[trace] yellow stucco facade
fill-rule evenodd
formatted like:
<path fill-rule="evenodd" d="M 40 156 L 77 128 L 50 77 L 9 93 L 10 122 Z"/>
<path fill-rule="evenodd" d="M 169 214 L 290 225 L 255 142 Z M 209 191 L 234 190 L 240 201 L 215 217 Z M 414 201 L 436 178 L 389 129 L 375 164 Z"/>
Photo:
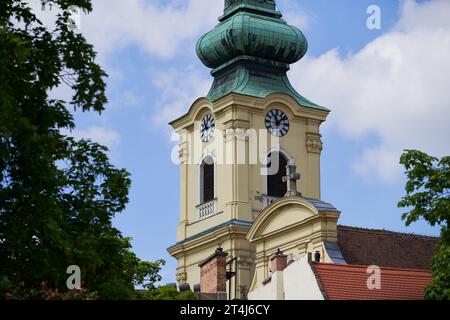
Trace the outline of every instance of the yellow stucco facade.
<path fill-rule="evenodd" d="M 337 243 L 337 220 L 341 214 L 334 209 L 322 209 L 319 211 L 310 201 L 300 198 L 284 198 L 274 203 L 259 214 L 248 233 L 247 238 L 255 247 L 255 271 L 252 278 L 252 283 L 250 289 L 252 291 L 259 287 L 262 282 L 270 277 L 270 259 L 279 248 L 285 255 L 289 255 L 294 261 L 304 257 L 309 253 L 319 253 L 321 257 L 321 261 L 331 263 L 332 259 L 328 254 L 325 244 L 326 242 L 333 243 Z"/>
<path fill-rule="evenodd" d="M 321 250 L 324 260 L 328 259 L 322 244 L 323 241 L 336 241 L 336 223 L 339 213 L 320 211 L 305 199 L 320 199 L 320 156 L 322 149 L 320 127 L 328 115 L 327 111 L 302 106 L 288 95 L 281 93 L 270 94 L 265 99 L 231 93 L 214 102 L 204 98 L 199 99 L 192 105 L 187 114 L 170 123 L 180 137 L 178 155 L 180 163 L 180 217 L 177 229 L 177 244 L 169 248 L 169 253 L 178 260 L 177 283 L 200 284 L 200 269 L 198 265 L 212 253 L 219 244 L 229 254 L 228 259 L 238 258 L 237 281 L 230 281 L 231 298 L 242 298 L 269 274 L 268 259 L 279 248 L 295 255 Z M 288 159 L 288 163 L 296 165 L 301 177 L 296 186 L 304 198 L 275 200 L 267 198 L 267 177 L 263 172 L 268 154 L 277 150 Z M 266 113 L 273 109 L 281 110 L 287 115 L 290 125 L 288 134 L 278 139 L 267 132 L 264 120 Z M 214 199 L 206 204 L 201 202 L 201 165 L 206 156 L 214 160 Z M 200 122 L 209 113 L 215 118 L 215 134 L 211 141 L 203 143 L 200 137 Z"/>

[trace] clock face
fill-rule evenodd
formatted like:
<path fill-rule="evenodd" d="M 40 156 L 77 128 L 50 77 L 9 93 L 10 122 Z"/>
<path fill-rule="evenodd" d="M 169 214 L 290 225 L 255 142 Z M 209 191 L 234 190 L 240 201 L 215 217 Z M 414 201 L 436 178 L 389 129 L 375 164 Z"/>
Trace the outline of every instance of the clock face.
<path fill-rule="evenodd" d="M 267 113 L 265 119 L 265 123 L 266 127 L 270 134 L 274 136 L 281 137 L 285 136 L 288 133 L 289 129 L 289 122 L 288 118 L 284 112 L 275 108 Z"/>
<path fill-rule="evenodd" d="M 210 114 L 208 114 L 202 119 L 200 127 L 200 133 L 201 139 L 203 142 L 207 142 L 213 137 L 214 133 L 215 125 L 215 121 L 214 117 Z"/>

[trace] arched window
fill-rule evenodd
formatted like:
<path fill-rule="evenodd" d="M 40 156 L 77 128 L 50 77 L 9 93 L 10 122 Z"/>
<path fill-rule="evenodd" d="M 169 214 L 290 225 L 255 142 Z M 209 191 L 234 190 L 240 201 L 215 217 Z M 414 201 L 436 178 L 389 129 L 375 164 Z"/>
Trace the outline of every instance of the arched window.
<path fill-rule="evenodd" d="M 214 160 L 210 155 L 204 158 L 200 167 L 200 184 L 201 182 L 200 189 L 200 203 L 206 203 L 214 200 L 214 196 L 215 192 L 214 187 Z"/>
<path fill-rule="evenodd" d="M 287 158 L 283 154 L 278 152 L 276 155 L 272 153 L 269 154 L 268 157 L 269 160 L 268 167 L 272 168 L 276 168 L 276 166 L 273 166 L 272 161 L 278 161 L 278 169 L 274 175 L 267 174 L 267 195 L 270 197 L 284 197 L 287 192 L 287 184 L 282 180 L 286 175 L 286 167 L 288 163 Z"/>

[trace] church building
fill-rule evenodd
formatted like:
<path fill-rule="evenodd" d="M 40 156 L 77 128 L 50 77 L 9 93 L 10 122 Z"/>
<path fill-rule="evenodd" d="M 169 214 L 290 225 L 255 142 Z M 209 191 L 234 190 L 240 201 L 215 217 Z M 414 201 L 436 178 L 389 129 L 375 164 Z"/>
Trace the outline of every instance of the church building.
<path fill-rule="evenodd" d="M 415 293 L 431 281 L 429 268 L 436 241 L 434 238 L 376 230 L 354 228 L 337 225 L 341 212 L 331 204 L 321 199 L 320 159 L 323 146 L 320 129 L 330 113 L 329 109 L 308 100 L 294 89 L 287 76 L 290 65 L 303 58 L 308 48 L 307 40 L 301 31 L 284 20 L 274 0 L 225 0 L 225 8 L 217 26 L 198 40 L 196 51 L 203 64 L 210 69 L 214 80 L 208 95 L 195 101 L 186 114 L 170 123 L 180 138 L 178 153 L 180 165 L 180 215 L 177 230 L 177 242 L 167 250 L 177 261 L 177 282 L 179 286 L 188 287 L 206 297 L 229 299 L 288 299 L 288 293 L 300 289 L 287 284 L 297 283 L 295 279 L 307 279 L 301 283 L 312 285 L 301 289 L 312 294 L 290 294 L 291 299 L 333 297 L 333 274 L 347 274 L 340 278 L 352 282 L 352 273 L 364 280 L 365 266 L 379 266 L 381 271 L 386 270 L 398 284 L 420 278 Z M 415 270 L 412 277 L 405 269 Z M 335 297 L 347 297 L 343 294 Z"/>

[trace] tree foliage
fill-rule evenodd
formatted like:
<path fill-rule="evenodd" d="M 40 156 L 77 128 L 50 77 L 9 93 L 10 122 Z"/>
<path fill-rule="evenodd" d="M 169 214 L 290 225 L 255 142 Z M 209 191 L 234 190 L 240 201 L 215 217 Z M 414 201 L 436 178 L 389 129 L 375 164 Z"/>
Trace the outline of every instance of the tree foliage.
<path fill-rule="evenodd" d="M 157 300 L 161 301 L 174 300 L 198 300 L 198 299 L 194 292 L 190 291 L 186 291 L 182 292 L 179 291 L 175 288 L 171 286 L 162 286 L 149 290 L 145 290 L 137 292 L 137 299 L 142 300 Z"/>
<path fill-rule="evenodd" d="M 410 210 L 402 216 L 407 225 L 422 219 L 427 221 L 431 226 L 441 226 L 441 234 L 432 263 L 433 283 L 426 289 L 426 298 L 431 299 L 450 299 L 450 232 L 448 228 L 450 217 L 450 157 L 444 157 L 440 159 L 430 156 L 425 153 L 415 150 L 406 150 L 401 157 L 400 163 L 405 166 L 407 178 L 406 189 L 406 194 L 398 205 L 402 208 L 407 208 Z"/>
<path fill-rule="evenodd" d="M 73 139 L 65 134 L 76 126 L 70 108 L 100 113 L 104 110 L 107 99 L 105 93 L 105 73 L 95 60 L 96 54 L 92 45 L 88 44 L 82 34 L 75 32 L 71 26 L 71 7 L 76 6 L 86 13 L 92 11 L 91 0 L 42 0 L 42 5 L 52 9 L 55 14 L 55 27 L 44 26 L 26 2 L 19 0 L 1 0 L 0 6 L 0 296 L 13 292 L 29 292 L 22 297 L 41 297 L 42 286 L 62 292 L 66 290 L 67 266 L 77 265 L 81 268 L 84 287 L 102 298 L 115 299 L 132 297 L 135 283 L 150 286 L 152 281 L 160 280 L 158 273 L 162 261 L 152 263 L 140 261 L 131 250 L 130 239 L 123 237 L 119 231 L 112 226 L 111 220 L 117 214 L 123 211 L 128 201 L 128 192 L 131 182 L 129 173 L 125 170 L 115 168 L 109 161 L 106 148 L 90 141 Z M 62 85 L 69 85 L 73 94 L 69 102 L 52 97 L 50 93 Z"/>

